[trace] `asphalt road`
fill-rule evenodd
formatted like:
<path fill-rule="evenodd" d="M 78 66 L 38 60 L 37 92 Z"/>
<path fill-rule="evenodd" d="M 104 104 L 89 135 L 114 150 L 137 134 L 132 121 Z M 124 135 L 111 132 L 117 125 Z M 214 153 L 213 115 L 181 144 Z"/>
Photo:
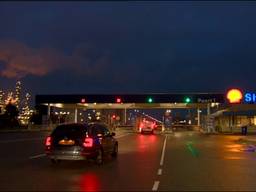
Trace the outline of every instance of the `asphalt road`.
<path fill-rule="evenodd" d="M 206 191 L 212 190 L 219 191 L 241 191 L 256 190 L 256 184 L 255 180 L 256 176 L 256 154 L 249 144 L 238 142 L 239 136 L 212 135 L 208 136 L 190 131 L 184 131 L 171 134 L 141 135 L 134 133 L 123 133 L 117 135 L 119 143 L 119 154 L 117 160 L 107 156 L 104 164 L 100 166 L 96 165 L 92 162 L 76 161 L 72 161 L 62 162 L 58 165 L 52 165 L 49 160 L 44 154 L 43 140 L 48 133 L 44 132 L 8 133 L 0 133 L 0 169 L 1 173 L 0 182 L 0 191 L 76 191 L 80 190 L 85 191 L 169 191 L 185 190 Z"/>

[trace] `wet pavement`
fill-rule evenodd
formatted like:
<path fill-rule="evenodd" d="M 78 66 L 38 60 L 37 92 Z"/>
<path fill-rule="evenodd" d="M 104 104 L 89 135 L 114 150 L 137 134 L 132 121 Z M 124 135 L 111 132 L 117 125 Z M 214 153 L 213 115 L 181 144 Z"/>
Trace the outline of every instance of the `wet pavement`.
<path fill-rule="evenodd" d="M 3 174 L 0 178 L 0 190 L 3 191 L 153 191 L 251 191 L 256 191 L 256 185 L 255 181 L 256 175 L 256 143 L 251 135 L 250 137 L 235 135 L 207 135 L 191 131 L 181 131 L 167 134 L 143 135 L 125 130 L 117 130 L 117 138 L 119 142 L 119 154 L 117 160 L 110 157 L 105 157 L 105 163 L 101 166 L 95 165 L 95 163 L 90 161 L 72 161 L 62 162 L 58 165 L 52 165 L 49 160 L 44 154 L 44 147 L 43 142 L 45 137 L 48 133 L 44 132 L 30 133 L 1 133 L 0 149 L 2 153 L 0 157 L 0 170 Z"/>

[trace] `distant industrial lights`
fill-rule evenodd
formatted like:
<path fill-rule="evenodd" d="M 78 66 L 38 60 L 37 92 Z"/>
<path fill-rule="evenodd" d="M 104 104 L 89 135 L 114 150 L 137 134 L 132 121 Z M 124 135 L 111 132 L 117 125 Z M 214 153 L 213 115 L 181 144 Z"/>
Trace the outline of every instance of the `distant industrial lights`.
<path fill-rule="evenodd" d="M 240 103 L 243 97 L 243 96 L 242 92 L 238 89 L 232 89 L 228 91 L 227 95 L 227 99 L 228 99 L 230 103 Z"/>

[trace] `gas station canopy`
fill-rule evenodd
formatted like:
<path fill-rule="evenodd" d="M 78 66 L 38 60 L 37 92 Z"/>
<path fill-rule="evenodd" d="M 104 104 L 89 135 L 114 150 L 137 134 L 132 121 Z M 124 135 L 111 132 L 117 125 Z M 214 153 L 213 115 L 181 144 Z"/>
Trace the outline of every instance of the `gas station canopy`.
<path fill-rule="evenodd" d="M 176 94 L 160 93 L 152 93 L 148 94 L 90 94 L 68 95 L 36 95 L 36 105 L 48 105 L 53 106 L 59 108 L 89 108 L 98 109 L 125 108 L 187 108 L 206 108 L 209 103 L 215 104 L 222 103 L 226 102 L 225 98 L 225 94 L 196 93 Z"/>

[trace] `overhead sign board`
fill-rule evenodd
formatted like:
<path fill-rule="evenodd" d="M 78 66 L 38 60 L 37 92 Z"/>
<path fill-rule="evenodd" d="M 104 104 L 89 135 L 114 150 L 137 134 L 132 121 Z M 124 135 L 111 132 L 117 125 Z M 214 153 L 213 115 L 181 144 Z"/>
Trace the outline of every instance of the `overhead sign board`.
<path fill-rule="evenodd" d="M 83 103 L 124 103 L 132 103 L 139 104 L 143 103 L 152 105 L 156 104 L 165 103 L 184 103 L 188 104 L 197 103 L 225 103 L 225 94 L 198 93 L 169 94 L 167 93 L 151 93 L 149 94 L 98 94 L 76 95 L 36 95 L 36 104 L 51 103 L 66 103 L 70 104 Z"/>

